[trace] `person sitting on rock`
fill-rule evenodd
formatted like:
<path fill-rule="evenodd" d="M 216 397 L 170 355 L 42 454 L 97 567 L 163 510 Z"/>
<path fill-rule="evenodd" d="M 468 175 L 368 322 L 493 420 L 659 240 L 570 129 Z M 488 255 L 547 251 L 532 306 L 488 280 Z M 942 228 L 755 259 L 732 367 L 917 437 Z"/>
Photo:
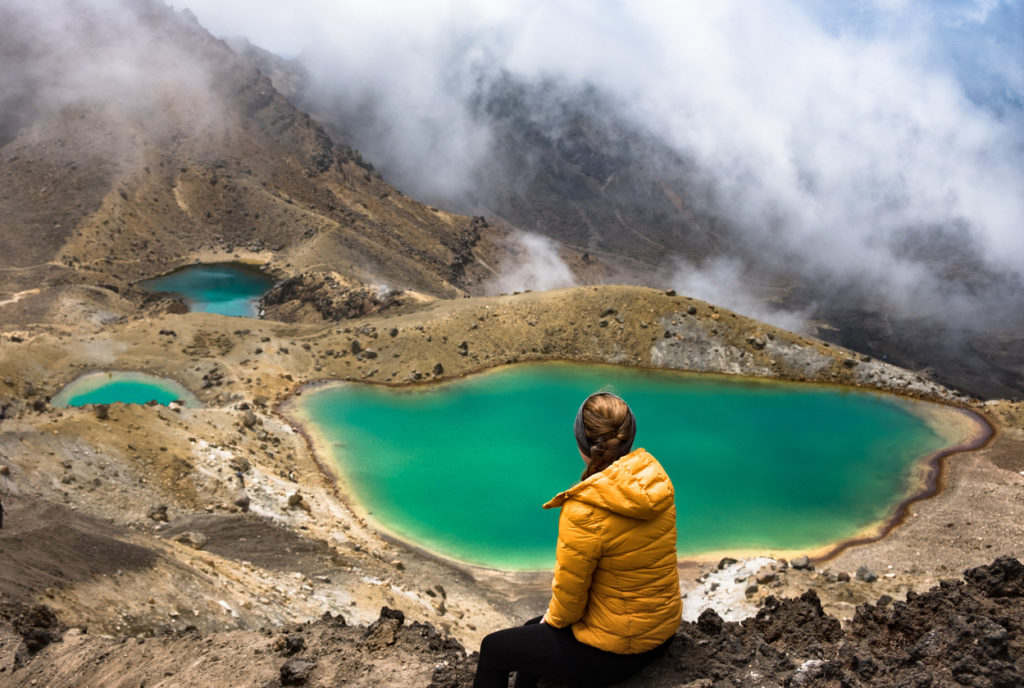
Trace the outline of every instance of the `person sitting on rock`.
<path fill-rule="evenodd" d="M 627 403 L 612 393 L 597 393 L 585 399 L 576 417 L 575 436 L 586 467 L 579 483 L 549 501 L 543 508 L 561 507 L 551 599 L 544 616 L 528 621 L 526 625 L 492 632 L 482 642 L 473 688 L 507 688 L 509 673 L 516 671 L 516 688 L 536 686 L 541 678 L 571 684 L 606 686 L 623 680 L 666 651 L 682 619 L 676 548 L 676 514 L 673 485 L 660 463 L 642 448 L 631 451 L 637 423 Z"/>

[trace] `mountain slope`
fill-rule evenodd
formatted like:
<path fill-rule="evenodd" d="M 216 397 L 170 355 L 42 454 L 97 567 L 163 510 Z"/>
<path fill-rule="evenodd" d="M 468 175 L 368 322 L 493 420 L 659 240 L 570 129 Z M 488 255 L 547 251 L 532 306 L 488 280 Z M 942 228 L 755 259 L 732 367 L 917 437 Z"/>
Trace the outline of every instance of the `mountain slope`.
<path fill-rule="evenodd" d="M 486 250 L 480 222 L 419 204 L 390 186 L 352 149 L 336 145 L 314 121 L 277 92 L 268 78 L 202 29 L 191 16 L 150 0 L 125 0 L 106 5 L 64 2 L 55 14 L 6 6 L 0 14 L 8 71 L 25 88 L 3 95 L 0 207 L 6 222 L 0 240 L 0 299 L 40 286 L 43 291 L 4 308 L 7 322 L 48 318 L 40 304 L 60 292 L 106 283 L 134 304 L 139 298 L 129 283 L 201 259 L 229 260 L 235 255 L 268 261 L 281 276 L 326 267 L 361 281 L 414 289 L 438 296 L 452 296 L 488 275 L 475 253 Z M 133 305 L 117 303 L 106 305 L 122 312 Z"/>
<path fill-rule="evenodd" d="M 413 192 L 455 209 L 504 219 L 516 227 L 554 239 L 580 282 L 627 283 L 676 289 L 764 319 L 818 333 L 839 344 L 898 361 L 981 397 L 1024 396 L 1024 317 L 1019 308 L 1024 289 L 1020 271 L 997 266 L 985 253 L 983 233 L 966 218 L 925 213 L 926 220 L 907 214 L 887 222 L 864 220 L 866 214 L 885 218 L 887 197 L 899 207 L 902 189 L 844 184 L 818 191 L 810 171 L 796 193 L 771 197 L 772 181 L 740 152 L 703 164 L 671 143 L 680 132 L 660 131 L 638 120 L 635 108 L 598 87 L 552 76 L 532 79 L 486 68 L 473 73 L 472 85 L 460 84 L 466 118 L 487 141 L 465 164 L 463 184 L 438 189 L 415 156 L 404 160 L 388 136 L 389 122 L 399 132 L 412 125 L 384 98 L 351 98 L 325 75 L 304 73 L 301 65 L 265 58 L 292 97 L 328 127 L 360 145 L 374 162 Z M 846 204 L 839 218 L 824 212 L 840 201 Z M 826 157 L 822 164 L 844 168 L 845 160 Z M 885 159 L 873 159 L 876 166 L 899 164 Z"/>

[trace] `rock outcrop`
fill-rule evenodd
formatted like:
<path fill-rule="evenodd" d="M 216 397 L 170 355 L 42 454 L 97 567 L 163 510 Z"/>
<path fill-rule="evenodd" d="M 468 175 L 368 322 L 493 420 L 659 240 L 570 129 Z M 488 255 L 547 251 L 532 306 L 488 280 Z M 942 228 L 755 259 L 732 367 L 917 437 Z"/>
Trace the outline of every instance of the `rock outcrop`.
<path fill-rule="evenodd" d="M 348 279 L 335 272 L 314 272 L 299 275 L 285 280 L 270 290 L 261 300 L 260 305 L 265 318 L 287 322 L 300 322 L 320 319 L 328 321 L 337 321 L 358 318 L 421 300 L 415 294 L 365 284 Z"/>

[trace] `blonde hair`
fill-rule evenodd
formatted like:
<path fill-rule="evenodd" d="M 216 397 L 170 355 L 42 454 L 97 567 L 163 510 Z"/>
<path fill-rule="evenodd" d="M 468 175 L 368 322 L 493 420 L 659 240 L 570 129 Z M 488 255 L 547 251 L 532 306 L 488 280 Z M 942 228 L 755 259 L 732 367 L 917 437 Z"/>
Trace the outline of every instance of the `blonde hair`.
<path fill-rule="evenodd" d="M 635 421 L 631 411 L 625 401 L 612 394 L 603 393 L 593 395 L 586 400 L 580 411 L 584 433 L 590 442 L 590 462 L 581 477 L 581 481 L 602 471 L 624 455 L 630 450 L 635 432 Z"/>

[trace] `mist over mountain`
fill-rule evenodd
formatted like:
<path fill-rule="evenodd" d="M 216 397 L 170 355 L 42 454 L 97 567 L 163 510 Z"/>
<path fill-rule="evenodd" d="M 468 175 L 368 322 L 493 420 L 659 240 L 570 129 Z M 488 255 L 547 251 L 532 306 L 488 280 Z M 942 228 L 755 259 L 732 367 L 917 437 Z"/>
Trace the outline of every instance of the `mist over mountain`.
<path fill-rule="evenodd" d="M 278 92 L 266 75 L 200 26 L 191 12 L 174 10 L 158 0 L 109 0 L 30 2 L 14 1 L 0 6 L 0 40 L 5 62 L 0 84 L 0 205 L 6 222 L 0 237 L 0 295 L 6 324 L 90 320 L 100 323 L 136 313 L 147 296 L 134 282 L 190 263 L 246 259 L 265 264 L 278 277 L 318 271 L 335 271 L 358 283 L 451 297 L 490 273 L 476 257 L 484 243 L 477 219 L 457 216 L 415 201 L 391 186 L 353 148 L 335 143 L 321 127 Z"/>
<path fill-rule="evenodd" d="M 310 1 L 285 7 L 188 0 L 195 17 L 152 1 L 19 2 L 5 4 L 0 124 L 2 203 L 11 228 L 0 237 L 5 295 L 34 286 L 106 283 L 125 295 L 132 282 L 211 251 L 228 259 L 240 249 L 267 256 L 286 274 L 339 267 L 353 279 L 448 295 L 467 289 L 495 292 L 602 282 L 640 283 L 675 289 L 797 331 L 807 331 L 909 367 L 981 396 L 1019 396 L 1024 389 L 1024 232 L 1024 136 L 1021 7 L 1018 2 L 862 3 L 839 10 L 811 1 L 752 8 L 743 3 L 695 4 L 621 3 L 610 7 L 532 3 L 405 3 L 352 7 Z M 505 229 L 502 266 L 480 244 L 479 228 L 440 209 L 490 217 Z M 78 294 L 116 312 L 129 308 L 109 293 Z"/>
<path fill-rule="evenodd" d="M 308 74 L 298 97 L 326 126 L 343 134 L 400 187 L 435 204 L 504 218 L 522 229 L 552 238 L 580 281 L 622 281 L 666 285 L 795 329 L 818 329 L 821 335 L 918 369 L 931 367 L 939 379 L 984 396 L 1019 396 L 1024 389 L 1024 316 L 1019 304 L 1024 302 L 1024 195 L 1024 97 L 1024 8 L 1017 2 L 864 2 L 841 7 L 810 1 L 751 7 L 749 3 L 620 3 L 613 6 L 537 3 L 389 4 L 385 7 L 336 7 L 329 3 L 303 2 L 283 21 L 279 10 L 240 16 L 229 7 L 193 0 L 187 2 L 216 33 L 238 33 L 301 62 Z"/>

